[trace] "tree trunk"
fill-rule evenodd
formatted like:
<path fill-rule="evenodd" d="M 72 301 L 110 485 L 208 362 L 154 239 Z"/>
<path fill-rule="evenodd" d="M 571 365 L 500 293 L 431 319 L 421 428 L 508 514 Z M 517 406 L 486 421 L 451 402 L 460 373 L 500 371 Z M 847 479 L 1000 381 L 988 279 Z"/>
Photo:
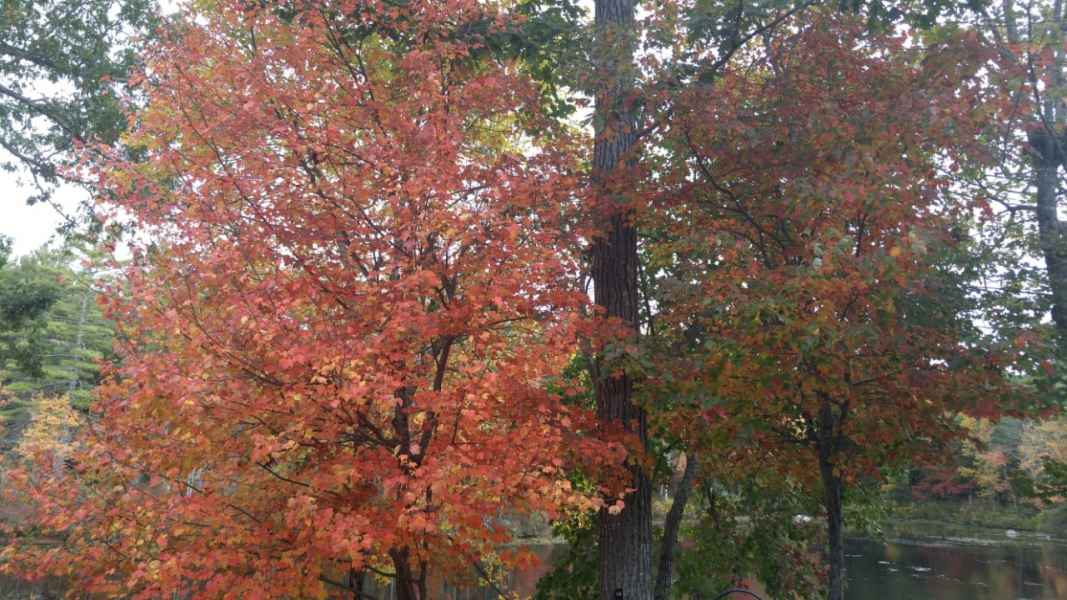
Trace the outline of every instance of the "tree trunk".
<path fill-rule="evenodd" d="M 350 569 L 347 583 L 353 600 L 373 600 L 373 597 L 365 594 L 365 583 L 366 579 L 365 572 L 361 570 Z"/>
<path fill-rule="evenodd" d="M 424 566 L 416 573 L 411 564 L 410 553 L 407 548 L 393 550 L 389 553 L 393 563 L 396 575 L 395 583 L 396 587 L 396 600 L 428 600 L 426 585 L 426 571 Z"/>
<path fill-rule="evenodd" d="M 629 212 L 616 194 L 619 180 L 636 140 L 636 118 L 628 105 L 633 88 L 633 57 L 636 35 L 634 24 L 634 0 L 595 0 L 596 45 L 595 68 L 599 87 L 595 94 L 595 132 L 593 176 L 601 235 L 591 244 L 592 275 L 596 304 L 604 309 L 606 316 L 621 319 L 636 332 L 638 315 L 637 234 L 629 219 Z M 629 464 L 634 491 L 625 498 L 625 508 L 616 516 L 603 509 L 599 516 L 599 563 L 600 595 L 603 600 L 652 600 L 651 537 L 651 483 L 636 461 Z M 633 380 L 616 365 L 607 365 L 598 357 L 596 392 L 598 419 L 606 429 L 620 426 L 637 435 L 642 445 L 647 447 L 647 419 L 643 411 L 633 403 Z"/>
<path fill-rule="evenodd" d="M 1062 346 L 1067 338 L 1067 242 L 1064 235 L 1064 224 L 1058 219 L 1058 172 L 1061 159 L 1061 144 L 1051 135 L 1042 131 L 1042 135 L 1031 135 L 1031 143 L 1035 151 L 1034 162 L 1034 176 L 1036 191 L 1036 212 L 1041 250 L 1044 256 L 1052 300 L 1052 317 Z"/>
<path fill-rule="evenodd" d="M 685 457 L 686 462 L 684 473 L 677 485 L 671 507 L 665 519 L 663 534 L 654 590 L 654 600 L 668 600 L 672 581 L 674 555 L 677 544 L 678 531 L 682 520 L 695 475 L 697 464 L 696 456 L 688 453 Z"/>
<path fill-rule="evenodd" d="M 839 475 L 835 474 L 833 464 L 830 458 L 830 449 L 820 443 L 819 452 L 819 464 L 824 496 L 823 500 L 827 515 L 829 560 L 830 569 L 827 596 L 828 600 L 843 600 L 844 596 L 845 570 L 843 528 L 843 483 Z"/>
<path fill-rule="evenodd" d="M 1061 350 L 1067 348 L 1067 238 L 1064 225 L 1058 218 L 1058 204 L 1059 190 L 1058 171 L 1067 156 L 1065 152 L 1064 123 L 1066 116 L 1063 101 L 1050 90 L 1046 90 L 1040 106 L 1041 112 L 1039 116 L 1042 126 L 1039 131 L 1030 133 L 1030 140 L 1034 153 L 1034 178 L 1036 186 L 1036 216 L 1038 224 L 1040 245 L 1045 261 L 1052 302 L 1051 312 Z M 1056 89 L 1061 89 L 1064 83 L 1062 44 L 1053 44 L 1053 60 L 1045 66 L 1047 76 Z M 1048 18 L 1062 36 L 1063 17 L 1063 3 L 1057 0 Z"/>

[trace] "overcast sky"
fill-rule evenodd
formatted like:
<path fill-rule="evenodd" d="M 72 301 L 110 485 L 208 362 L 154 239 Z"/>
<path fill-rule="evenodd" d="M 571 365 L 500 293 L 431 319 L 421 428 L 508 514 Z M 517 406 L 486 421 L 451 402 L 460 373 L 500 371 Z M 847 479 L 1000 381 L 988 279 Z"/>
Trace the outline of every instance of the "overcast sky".
<path fill-rule="evenodd" d="M 0 172 L 0 234 L 11 237 L 14 242 L 14 251 L 16 255 L 24 255 L 38 248 L 49 241 L 62 223 L 62 218 L 53 207 L 46 204 L 26 205 L 26 198 L 32 194 L 33 190 L 29 185 L 20 185 L 18 174 Z M 72 209 L 77 206 L 78 202 L 86 197 L 86 192 L 78 188 L 69 186 L 59 189 L 54 197 L 57 203 L 66 208 Z"/>

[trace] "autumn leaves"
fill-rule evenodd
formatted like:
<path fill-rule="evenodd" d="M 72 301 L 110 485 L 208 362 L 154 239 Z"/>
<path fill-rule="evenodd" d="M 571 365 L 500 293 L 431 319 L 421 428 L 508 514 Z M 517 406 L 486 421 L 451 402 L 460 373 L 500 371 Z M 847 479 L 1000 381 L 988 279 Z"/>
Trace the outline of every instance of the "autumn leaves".
<path fill-rule="evenodd" d="M 415 0 L 408 2 L 212 3 L 158 45 L 147 68 L 149 101 L 126 142 L 145 151 L 141 160 L 116 155 L 99 169 L 111 203 L 140 230 L 124 293 L 108 299 L 109 315 L 122 324 L 121 361 L 109 372 L 77 450 L 78 468 L 51 479 L 26 478 L 41 528 L 64 544 L 42 549 L 21 531 L 5 554 L 28 572 L 62 574 L 83 589 L 149 598 L 177 592 L 196 597 L 323 597 L 345 586 L 339 572 L 393 577 L 401 600 L 430 599 L 429 573 L 460 574 L 487 558 L 524 559 L 500 548 L 510 539 L 501 514 L 645 510 L 617 502 L 631 487 L 621 466 L 650 465 L 647 446 L 596 414 L 560 375 L 591 338 L 653 366 L 627 380 L 613 375 L 632 366 L 602 361 L 591 386 L 631 385 L 618 415 L 644 417 L 715 471 L 764 467 L 828 493 L 833 556 L 840 555 L 840 490 L 886 463 L 883 447 L 935 443 L 956 433 L 941 422 L 972 394 L 999 393 L 1004 382 L 990 362 L 973 363 L 982 376 L 949 367 L 968 364 L 951 309 L 942 309 L 929 276 L 958 207 L 936 168 L 990 117 L 971 88 L 981 53 L 964 42 L 945 44 L 936 60 L 917 64 L 899 37 L 869 33 L 852 19 L 820 11 L 790 20 L 713 80 L 649 102 L 639 143 L 596 169 L 633 202 L 612 220 L 645 279 L 639 337 L 599 320 L 582 285 L 587 245 L 604 244 L 583 163 L 580 136 L 542 110 L 539 90 L 514 59 L 494 55 L 488 40 L 511 31 L 509 3 Z M 593 252 L 594 269 L 619 258 Z"/>

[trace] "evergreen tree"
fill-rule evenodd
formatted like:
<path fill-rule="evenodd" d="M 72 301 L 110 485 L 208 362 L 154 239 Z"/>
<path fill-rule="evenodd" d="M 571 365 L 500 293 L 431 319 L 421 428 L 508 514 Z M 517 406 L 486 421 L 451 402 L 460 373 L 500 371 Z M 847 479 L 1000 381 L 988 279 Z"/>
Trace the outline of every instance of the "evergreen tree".
<path fill-rule="evenodd" d="M 99 273 L 72 267 L 77 253 L 69 248 L 55 250 L 44 248 L 16 261 L 7 261 L 0 269 L 0 381 L 7 401 L 0 412 L 0 420 L 6 424 L 5 434 L 8 443 L 19 436 L 37 399 L 43 396 L 67 395 L 75 407 L 86 408 L 99 375 L 98 362 L 108 356 L 114 332 L 111 324 L 104 319 L 95 299 Z"/>

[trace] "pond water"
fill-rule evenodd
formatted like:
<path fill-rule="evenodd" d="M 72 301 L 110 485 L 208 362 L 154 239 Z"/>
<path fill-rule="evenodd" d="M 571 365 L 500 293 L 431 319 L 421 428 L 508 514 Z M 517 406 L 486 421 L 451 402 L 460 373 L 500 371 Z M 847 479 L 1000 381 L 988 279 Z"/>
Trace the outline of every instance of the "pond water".
<path fill-rule="evenodd" d="M 847 600 L 906 600 L 925 599 L 948 600 L 1047 600 L 1067 598 L 1067 546 L 1053 544 L 1033 545 L 972 546 L 952 545 L 924 545 L 904 543 L 885 543 L 866 540 L 849 540 L 846 545 L 848 579 Z"/>
<path fill-rule="evenodd" d="M 970 545 L 899 543 L 853 539 L 846 542 L 848 574 L 847 600 L 1042 600 L 1067 599 L 1067 546 L 1054 544 L 978 546 Z M 525 597 L 533 592 L 537 581 L 563 553 L 558 545 L 534 546 L 534 551 L 544 559 L 539 567 L 509 574 L 504 587 Z M 500 597 L 495 590 L 475 586 L 458 588 L 437 581 L 430 586 L 435 589 L 433 597 L 442 600 L 495 600 Z M 60 585 L 26 584 L 0 577 L 0 600 L 51 597 L 40 593 L 48 588 L 63 589 Z M 380 600 L 393 600 L 396 592 L 388 586 L 371 584 L 367 590 Z"/>
<path fill-rule="evenodd" d="M 1067 599 L 1067 545 L 1049 543 L 1038 545 L 973 545 L 885 542 L 850 538 L 845 545 L 848 574 L 847 600 L 1042 600 Z M 510 575 L 504 585 L 524 597 L 535 589 L 537 580 L 562 553 L 557 546 L 546 545 L 533 548 L 543 558 L 539 568 Z M 443 600 L 493 600 L 499 597 L 494 590 L 481 588 L 458 589 L 443 585 L 438 596 Z M 391 589 L 375 590 L 381 600 L 392 600 Z"/>

